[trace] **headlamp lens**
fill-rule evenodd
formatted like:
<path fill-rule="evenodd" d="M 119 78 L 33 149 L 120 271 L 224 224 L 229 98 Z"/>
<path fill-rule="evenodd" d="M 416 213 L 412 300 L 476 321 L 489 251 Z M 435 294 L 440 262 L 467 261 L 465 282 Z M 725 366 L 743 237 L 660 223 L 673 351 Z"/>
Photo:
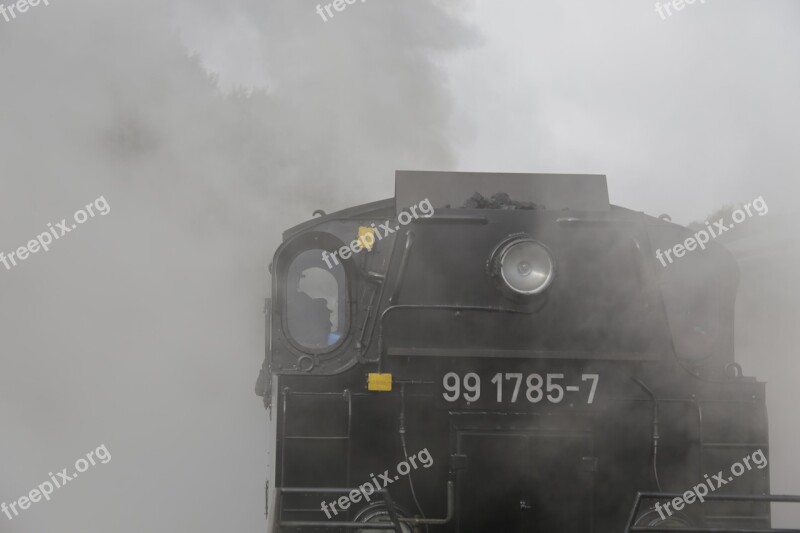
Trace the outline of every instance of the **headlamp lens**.
<path fill-rule="evenodd" d="M 518 294 L 527 295 L 532 295 L 540 293 L 546 289 L 553 279 L 554 269 L 552 258 L 545 247 L 537 242 L 529 239 L 518 239 L 507 244 L 500 252 L 498 258 L 500 276 L 507 287 Z"/>

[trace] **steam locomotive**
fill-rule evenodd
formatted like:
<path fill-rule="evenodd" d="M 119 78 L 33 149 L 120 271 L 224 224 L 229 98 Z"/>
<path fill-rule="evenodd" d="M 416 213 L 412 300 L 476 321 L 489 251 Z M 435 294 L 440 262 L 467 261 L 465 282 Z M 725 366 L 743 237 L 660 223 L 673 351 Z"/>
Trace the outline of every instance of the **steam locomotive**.
<path fill-rule="evenodd" d="M 683 226 L 610 204 L 605 176 L 397 171 L 395 197 L 319 216 L 285 231 L 270 268 L 273 295 L 266 304 L 267 351 L 256 389 L 268 409 L 271 441 L 267 502 L 268 531 L 414 531 L 467 533 L 653 531 L 672 527 L 693 531 L 758 531 L 771 528 L 770 501 L 799 501 L 769 495 L 768 433 L 764 383 L 743 375 L 733 356 L 734 309 L 739 267 L 725 248 L 712 242 L 667 264 L 658 261 L 657 251 L 672 249 L 691 235 Z M 733 474 L 730 466 L 760 454 L 763 461 Z M 711 487 L 703 501 L 688 501 L 700 484 Z M 710 482 L 719 471 L 721 485 Z"/>

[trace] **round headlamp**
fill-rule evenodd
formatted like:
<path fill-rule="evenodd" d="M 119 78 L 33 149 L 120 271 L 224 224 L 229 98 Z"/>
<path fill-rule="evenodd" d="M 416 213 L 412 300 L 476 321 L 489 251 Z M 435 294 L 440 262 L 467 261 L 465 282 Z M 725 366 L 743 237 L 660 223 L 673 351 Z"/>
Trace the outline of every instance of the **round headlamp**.
<path fill-rule="evenodd" d="M 554 263 L 548 250 L 541 243 L 526 237 L 519 237 L 510 240 L 499 247 L 494 256 L 493 263 L 493 271 L 507 288 L 516 294 L 526 296 L 540 294 L 551 284 L 554 276 Z"/>

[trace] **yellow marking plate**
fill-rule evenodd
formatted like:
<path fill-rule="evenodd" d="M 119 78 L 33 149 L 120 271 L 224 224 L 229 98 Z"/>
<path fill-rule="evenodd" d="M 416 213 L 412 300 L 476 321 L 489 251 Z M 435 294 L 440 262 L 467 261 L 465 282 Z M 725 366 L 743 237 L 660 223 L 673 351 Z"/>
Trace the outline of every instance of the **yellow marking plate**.
<path fill-rule="evenodd" d="M 359 243 L 362 247 L 368 251 L 371 251 L 374 245 L 375 241 L 375 229 L 370 227 L 360 226 L 358 230 L 358 239 Z"/>
<path fill-rule="evenodd" d="M 368 390 L 373 391 L 392 391 L 392 374 L 388 373 L 368 373 Z"/>

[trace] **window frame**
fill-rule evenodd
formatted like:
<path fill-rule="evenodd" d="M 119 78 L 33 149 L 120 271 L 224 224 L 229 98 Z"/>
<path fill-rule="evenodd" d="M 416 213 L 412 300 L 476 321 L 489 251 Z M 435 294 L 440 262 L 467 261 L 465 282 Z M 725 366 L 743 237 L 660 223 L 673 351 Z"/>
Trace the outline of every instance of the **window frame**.
<path fill-rule="evenodd" d="M 304 346 L 293 337 L 290 331 L 288 321 L 288 274 L 290 268 L 299 255 L 310 250 L 322 250 L 332 253 L 346 244 L 330 233 L 320 232 L 311 232 L 297 237 L 285 247 L 276 262 L 275 274 L 277 294 L 279 300 L 280 318 L 282 334 L 291 350 L 299 356 L 310 355 L 316 358 L 322 356 L 326 359 L 341 352 L 351 339 L 351 332 L 353 325 L 352 315 L 353 289 L 353 265 L 348 261 L 340 260 L 340 267 L 344 269 L 344 286 L 340 293 L 344 299 L 344 315 L 338 317 L 339 323 L 344 319 L 343 327 L 339 328 L 342 333 L 341 338 L 331 345 L 317 349 Z"/>

